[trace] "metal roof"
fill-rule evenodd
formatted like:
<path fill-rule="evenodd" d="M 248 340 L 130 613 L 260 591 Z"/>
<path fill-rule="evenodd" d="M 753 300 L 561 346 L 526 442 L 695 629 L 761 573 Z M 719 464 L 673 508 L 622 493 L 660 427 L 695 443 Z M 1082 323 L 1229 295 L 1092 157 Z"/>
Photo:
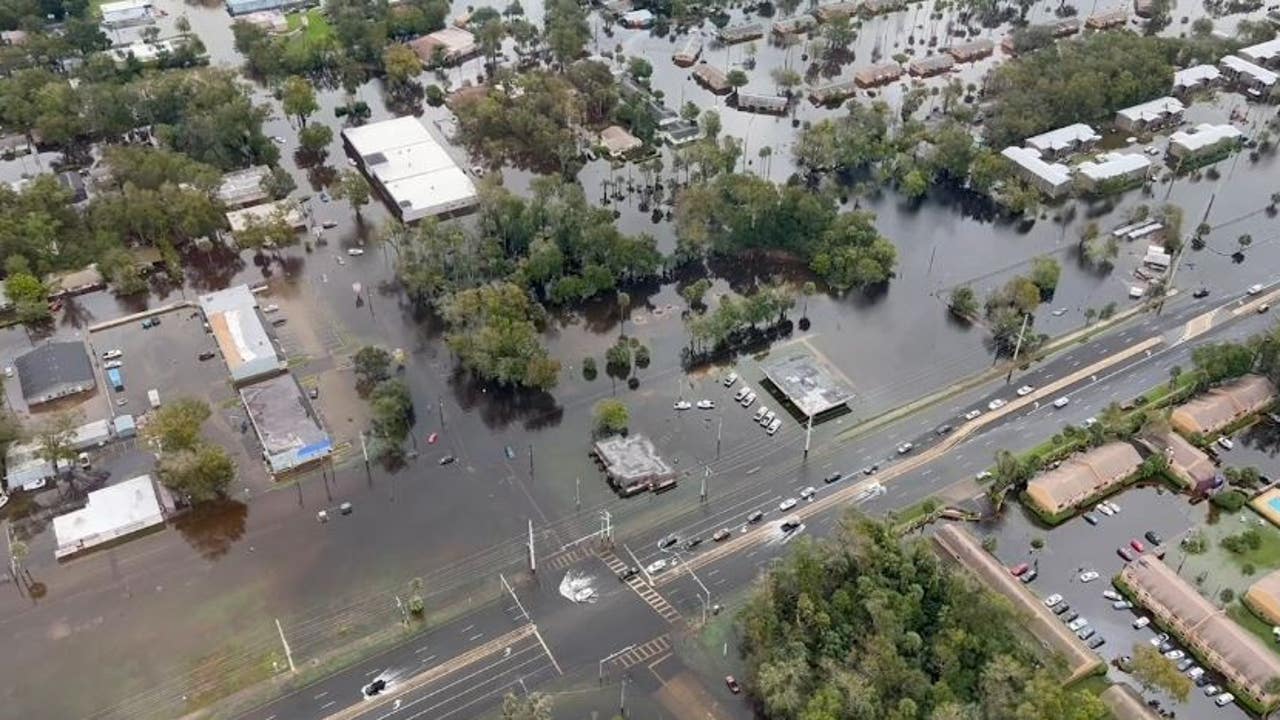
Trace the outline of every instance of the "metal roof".
<path fill-rule="evenodd" d="M 83 342 L 57 342 L 41 346 L 17 358 L 14 364 L 18 374 L 23 396 L 28 405 L 39 404 L 77 393 L 93 389 L 96 384 L 94 371 Z"/>
<path fill-rule="evenodd" d="M 285 363 L 279 355 L 257 311 L 257 301 L 246 284 L 199 296 L 199 303 L 217 343 L 233 381 L 240 383 L 280 372 L 285 368 Z"/>

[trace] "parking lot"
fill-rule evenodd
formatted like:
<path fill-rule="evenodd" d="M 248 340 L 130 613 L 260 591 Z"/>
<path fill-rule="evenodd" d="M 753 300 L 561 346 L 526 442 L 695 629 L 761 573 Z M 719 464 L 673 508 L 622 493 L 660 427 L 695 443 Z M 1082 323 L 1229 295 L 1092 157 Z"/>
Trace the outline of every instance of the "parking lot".
<path fill-rule="evenodd" d="M 1160 631 L 1153 626 L 1136 630 L 1132 624 L 1143 613 L 1138 609 L 1117 609 L 1103 591 L 1114 590 L 1111 580 L 1125 563 L 1117 551 L 1135 539 L 1148 549 L 1151 544 L 1143 535 L 1153 530 L 1167 546 L 1174 544 L 1207 513 L 1207 503 L 1191 507 L 1184 498 L 1157 487 L 1135 488 L 1110 499 L 1121 508 L 1119 513 L 1110 516 L 1094 511 L 1099 523 L 1091 526 L 1079 516 L 1051 530 L 1036 525 L 1020 507 L 1012 507 L 1000 521 L 980 527 L 978 536 L 996 538 L 995 555 L 1010 568 L 1026 562 L 1039 576 L 1027 585 L 1041 599 L 1058 593 L 1071 608 L 1058 616 L 1065 619 L 1075 613 L 1106 642 L 1095 650 L 1109 663 L 1109 678 L 1115 682 L 1125 682 L 1141 692 L 1139 684 L 1111 662 L 1133 652 L 1135 644 L 1147 642 Z M 1173 709 L 1180 718 L 1247 718 L 1247 713 L 1237 705 L 1219 708 L 1196 687 L 1186 703 L 1179 704 L 1163 693 L 1145 693 L 1146 698 L 1159 700 L 1163 707 Z M 1097 572 L 1097 579 L 1082 583 L 1080 575 L 1089 571 Z M 1044 547 L 1036 551 L 1031 542 L 1041 539 Z"/>

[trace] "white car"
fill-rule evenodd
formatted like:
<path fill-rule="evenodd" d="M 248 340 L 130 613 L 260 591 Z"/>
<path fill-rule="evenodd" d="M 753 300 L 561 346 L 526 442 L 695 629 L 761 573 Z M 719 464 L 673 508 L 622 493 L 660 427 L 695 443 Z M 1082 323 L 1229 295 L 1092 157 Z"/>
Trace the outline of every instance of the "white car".
<path fill-rule="evenodd" d="M 40 490 L 46 486 L 47 482 L 45 478 L 38 478 L 21 485 L 21 489 L 25 491 L 32 492 Z"/>
<path fill-rule="evenodd" d="M 723 384 L 725 387 L 729 387 L 733 385 L 739 378 L 736 372 L 730 372 L 728 376 L 724 379 Z"/>
<path fill-rule="evenodd" d="M 759 423 L 765 415 L 765 414 L 769 412 L 769 407 L 761 405 L 753 415 L 753 421 Z"/>
<path fill-rule="evenodd" d="M 1058 409 L 1064 408 L 1069 404 L 1070 400 L 1068 397 L 1064 396 L 1057 399 L 1053 402 L 1053 406 Z"/>
<path fill-rule="evenodd" d="M 658 559 L 645 568 L 648 574 L 653 575 L 660 573 L 667 568 L 668 562 L 666 559 Z"/>
<path fill-rule="evenodd" d="M 1030 385 L 1023 385 L 1017 389 L 1016 393 L 1019 397 L 1023 397 L 1030 394 L 1030 393 L 1034 392 L 1034 387 Z"/>
<path fill-rule="evenodd" d="M 1229 437 L 1223 436 L 1218 438 L 1217 444 L 1227 451 L 1233 449 L 1234 443 Z"/>
<path fill-rule="evenodd" d="M 777 433 L 782 425 L 782 421 L 779 419 L 775 419 L 766 429 L 767 434 L 771 436 Z"/>
<path fill-rule="evenodd" d="M 982 412 L 980 409 L 975 409 L 966 413 L 963 417 L 966 421 L 972 420 L 980 416 Z"/>
<path fill-rule="evenodd" d="M 1205 669 L 1201 667 L 1195 666 L 1188 670 L 1186 673 L 1187 676 L 1194 681 L 1198 679 L 1205 674 Z"/>
<path fill-rule="evenodd" d="M 1096 511 L 1105 515 L 1110 516 L 1114 515 L 1114 511 L 1104 502 L 1098 504 L 1095 508 Z"/>
<path fill-rule="evenodd" d="M 904 442 L 897 447 L 897 453 L 900 455 L 904 455 L 910 452 L 914 447 L 912 443 L 908 442 Z"/>
<path fill-rule="evenodd" d="M 122 360 L 111 360 L 104 363 L 104 369 L 114 369 L 122 367 Z"/>
<path fill-rule="evenodd" d="M 816 489 L 812 486 L 807 486 L 800 491 L 800 497 L 805 500 L 811 500 L 816 494 Z"/>
<path fill-rule="evenodd" d="M 1077 631 L 1089 624 L 1086 618 L 1080 617 L 1067 624 L 1067 628 L 1073 632 Z"/>
<path fill-rule="evenodd" d="M 1058 594 L 1053 594 L 1043 600 L 1046 607 L 1053 607 L 1059 604 L 1063 599 L 1062 595 Z"/>
<path fill-rule="evenodd" d="M 1175 649 L 1164 653 L 1164 657 L 1170 660 L 1175 661 L 1180 660 L 1185 657 L 1185 652 L 1179 649 Z"/>
<path fill-rule="evenodd" d="M 1106 589 L 1108 590 L 1104 590 L 1102 594 L 1104 598 L 1114 601 L 1118 601 L 1123 599 L 1121 595 L 1117 591 L 1110 589 Z"/>
<path fill-rule="evenodd" d="M 1112 603 L 1113 609 L 1118 610 L 1125 610 L 1133 608 L 1133 604 L 1131 602 L 1121 599 L 1123 600 L 1118 600 Z"/>
<path fill-rule="evenodd" d="M 1137 618 L 1132 622 L 1132 626 L 1136 629 L 1141 629 L 1147 627 L 1150 623 L 1150 617 L 1142 616 Z"/>
<path fill-rule="evenodd" d="M 1087 428 L 1091 427 L 1097 423 L 1096 417 L 1090 417 L 1085 419 L 1082 423 L 1083 427 Z"/>
<path fill-rule="evenodd" d="M 281 308 L 276 304 L 269 304 L 264 307 L 263 310 L 264 313 L 269 314 L 277 312 Z"/>
<path fill-rule="evenodd" d="M 1219 707 L 1223 707 L 1233 702 L 1235 698 L 1233 694 L 1229 692 L 1218 695 L 1214 702 Z"/>
<path fill-rule="evenodd" d="M 1005 400 L 997 398 L 989 402 L 988 406 L 988 410 L 994 411 L 1002 407 L 1006 404 Z"/>
<path fill-rule="evenodd" d="M 1149 639 L 1149 643 L 1154 647 L 1158 647 L 1169 640 L 1169 634 L 1161 632 Z"/>
<path fill-rule="evenodd" d="M 1121 512 L 1121 508 L 1118 504 L 1113 501 L 1108 500 L 1101 503 L 1105 505 L 1112 511 L 1113 514 L 1118 514 Z"/>
<path fill-rule="evenodd" d="M 779 512 L 786 512 L 795 507 L 799 502 L 794 498 L 788 498 L 780 503 L 779 508 Z"/>
<path fill-rule="evenodd" d="M 756 393 L 750 390 L 741 402 L 744 407 L 748 407 L 756 401 L 757 397 Z"/>
<path fill-rule="evenodd" d="M 362 256 L 365 252 L 363 248 L 354 247 L 346 249 L 349 256 Z"/>
<path fill-rule="evenodd" d="M 976 474 L 975 479 L 980 482 L 987 480 L 993 477 L 993 473 L 989 471 L 984 470 Z"/>
<path fill-rule="evenodd" d="M 1079 577 L 1080 582 L 1085 583 L 1091 582 L 1099 578 L 1100 576 L 1098 572 L 1092 570 L 1088 570 L 1080 574 Z"/>
<path fill-rule="evenodd" d="M 766 427 L 772 424 L 776 420 L 776 415 L 774 411 L 770 410 L 771 411 L 766 412 L 764 416 L 760 421 L 761 425 Z"/>
<path fill-rule="evenodd" d="M 1255 284 L 1248 287 L 1247 292 L 1248 295 L 1256 295 L 1262 292 L 1263 288 L 1263 284 Z"/>
<path fill-rule="evenodd" d="M 4 371 L 4 376 L 7 378 L 11 378 L 14 376 L 15 372 L 14 368 L 11 366 L 5 366 Z"/>
<path fill-rule="evenodd" d="M 687 401 L 683 400 L 679 400 L 673 404 L 673 409 L 678 411 L 682 411 L 690 409 L 693 405 Z"/>
<path fill-rule="evenodd" d="M 102 355 L 103 360 L 111 360 L 123 357 L 123 352 L 118 349 L 113 349 L 105 352 Z"/>
<path fill-rule="evenodd" d="M 738 390 L 735 394 L 733 398 L 735 402 L 739 402 L 743 400 L 750 391 L 749 387 L 744 386 Z"/>
<path fill-rule="evenodd" d="M 715 409 L 716 406 L 714 401 L 709 399 L 703 399 L 698 401 L 696 405 L 698 409 L 707 410 Z"/>

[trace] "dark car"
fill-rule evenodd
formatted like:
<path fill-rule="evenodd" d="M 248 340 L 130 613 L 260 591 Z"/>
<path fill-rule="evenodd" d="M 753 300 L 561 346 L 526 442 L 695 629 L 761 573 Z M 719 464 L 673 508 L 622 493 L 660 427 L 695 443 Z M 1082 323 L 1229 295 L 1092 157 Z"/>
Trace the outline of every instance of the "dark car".
<path fill-rule="evenodd" d="M 1208 296 L 1210 291 L 1204 287 L 1200 287 L 1193 292 L 1193 297 L 1198 299 L 1203 298 Z"/>
<path fill-rule="evenodd" d="M 1144 537 L 1151 543 L 1154 545 L 1162 545 L 1162 537 L 1153 530 L 1149 530 L 1144 533 Z"/>
<path fill-rule="evenodd" d="M 386 680 L 382 678 L 377 678 L 362 688 L 362 693 L 365 698 L 371 698 L 376 696 L 385 690 L 388 684 Z"/>
<path fill-rule="evenodd" d="M 824 483 L 829 484 L 837 482 L 841 480 L 843 476 L 842 473 L 836 472 L 824 477 Z"/>
<path fill-rule="evenodd" d="M 287 318 L 277 318 L 272 321 L 272 326 L 279 327 L 285 325 L 287 322 Z"/>
<path fill-rule="evenodd" d="M 1071 608 L 1070 603 L 1062 602 L 1052 608 L 1053 613 L 1057 615 L 1062 615 L 1068 612 Z"/>
<path fill-rule="evenodd" d="M 863 473 L 868 476 L 874 474 L 878 471 L 879 467 L 879 463 L 876 463 L 863 469 Z"/>
<path fill-rule="evenodd" d="M 1127 562 L 1134 560 L 1134 555 L 1130 549 L 1126 547 L 1119 547 L 1116 552 L 1121 558 Z"/>
<path fill-rule="evenodd" d="M 665 537 L 659 541 L 658 545 L 660 549 L 667 549 L 675 545 L 680 542 L 680 538 L 676 535 L 672 534 Z"/>
<path fill-rule="evenodd" d="M 1086 513 L 1082 515 L 1084 521 L 1091 525 L 1096 525 L 1099 523 L 1099 519 L 1094 515 L 1090 513 Z"/>
<path fill-rule="evenodd" d="M 939 436 L 943 436 L 949 433 L 954 429 L 952 425 L 949 424 L 945 424 L 935 429 L 935 434 Z"/>
<path fill-rule="evenodd" d="M 633 566 L 629 566 L 618 573 L 618 579 L 623 582 L 624 582 L 635 576 L 639 573 L 639 569 Z"/>
<path fill-rule="evenodd" d="M 747 523 L 756 523 L 762 520 L 764 515 L 763 511 L 758 510 L 753 512 L 747 516 Z"/>
<path fill-rule="evenodd" d="M 1073 610 L 1061 616 L 1062 621 L 1065 623 L 1069 623 L 1079 618 L 1079 613 Z"/>
<path fill-rule="evenodd" d="M 1095 635 L 1088 641 L 1087 646 L 1091 649 L 1096 649 L 1105 643 L 1105 639 L 1100 635 Z"/>
<path fill-rule="evenodd" d="M 213 358 L 216 354 L 212 351 L 204 351 L 198 354 L 198 361 L 206 361 Z"/>
<path fill-rule="evenodd" d="M 1164 640 L 1158 647 L 1159 652 L 1163 654 L 1172 650 L 1176 647 L 1173 642 L 1169 640 Z"/>
<path fill-rule="evenodd" d="M 440 465 L 448 465 L 454 463 L 457 458 L 451 455 L 446 455 L 438 461 Z"/>
<path fill-rule="evenodd" d="M 684 546 L 685 550 L 692 550 L 700 545 L 703 541 L 703 539 L 699 537 L 695 537 L 685 542 Z"/>
<path fill-rule="evenodd" d="M 720 542 L 724 540 L 729 538 L 732 534 L 730 530 L 726 529 L 719 529 L 712 537 L 713 542 Z"/>

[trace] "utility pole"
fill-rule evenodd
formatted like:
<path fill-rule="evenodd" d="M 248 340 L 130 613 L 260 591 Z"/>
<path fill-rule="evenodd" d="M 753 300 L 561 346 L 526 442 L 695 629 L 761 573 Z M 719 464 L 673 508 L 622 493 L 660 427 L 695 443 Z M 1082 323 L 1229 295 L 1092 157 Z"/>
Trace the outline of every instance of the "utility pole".
<path fill-rule="evenodd" d="M 718 419 L 716 443 L 716 459 L 720 460 L 722 430 L 723 424 L 723 414 L 721 413 Z"/>
<path fill-rule="evenodd" d="M 631 549 L 624 542 L 623 546 L 635 564 L 635 567 L 641 571 L 644 575 L 648 584 L 652 585 L 653 583 L 652 577 L 644 566 L 640 562 Z"/>
<path fill-rule="evenodd" d="M 438 406 L 441 428 L 443 430 L 445 426 L 445 418 L 443 409 L 444 403 L 442 396 L 438 402 Z"/>
<path fill-rule="evenodd" d="M 700 501 L 706 502 L 708 491 L 708 479 L 711 473 L 709 466 L 705 466 L 705 471 L 701 481 L 700 496 Z"/>
<path fill-rule="evenodd" d="M 1030 314 L 1025 314 L 1015 347 L 1015 350 L 1006 379 L 1006 383 L 1011 382 L 1012 374 L 1017 365 L 1018 358 L 1025 333 L 1026 328 L 1030 318 Z"/>
<path fill-rule="evenodd" d="M 282 625 L 277 617 L 275 621 L 282 644 L 284 648 L 290 671 L 296 673 L 296 667 L 293 660 L 290 647 L 288 644 L 283 632 Z"/>
<path fill-rule="evenodd" d="M 371 485 L 372 481 L 371 472 L 365 434 L 366 433 L 362 430 L 360 434 L 360 438 L 363 461 L 369 484 Z"/>
<path fill-rule="evenodd" d="M 532 521 L 531 518 L 528 522 L 528 550 L 530 570 L 531 574 L 536 574 L 536 560 Z"/>
<path fill-rule="evenodd" d="M 625 698 L 625 691 L 628 678 L 624 675 L 621 680 L 620 699 L 620 715 L 625 718 L 626 717 Z"/>
<path fill-rule="evenodd" d="M 532 443 L 530 443 L 529 448 L 529 461 L 530 477 L 531 481 L 535 479 L 534 460 L 534 447 Z"/>
<path fill-rule="evenodd" d="M 580 476 L 575 479 L 575 510 L 579 512 L 581 508 L 580 495 Z"/>
<path fill-rule="evenodd" d="M 607 543 L 612 543 L 612 535 L 611 514 L 606 510 L 602 510 L 600 515 L 601 523 L 600 537 Z"/>

